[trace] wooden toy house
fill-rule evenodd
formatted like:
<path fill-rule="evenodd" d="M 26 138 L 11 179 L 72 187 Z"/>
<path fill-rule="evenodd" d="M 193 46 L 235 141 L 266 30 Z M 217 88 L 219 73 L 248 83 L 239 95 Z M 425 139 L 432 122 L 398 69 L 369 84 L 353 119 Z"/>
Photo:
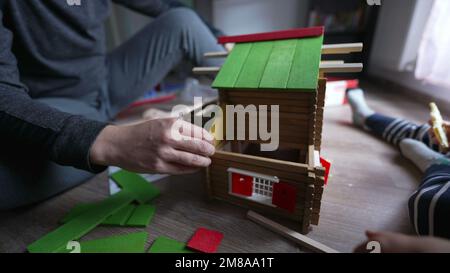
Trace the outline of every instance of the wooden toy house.
<path fill-rule="evenodd" d="M 324 191 L 326 171 L 320 160 L 326 81 L 323 73 L 334 72 L 354 72 L 362 70 L 362 64 L 345 64 L 341 62 L 321 62 L 322 54 L 348 53 L 362 50 L 361 44 L 323 46 L 324 31 L 322 27 L 278 32 L 219 38 L 220 43 L 236 43 L 231 53 L 209 53 L 207 57 L 227 57 L 222 68 L 196 68 L 195 72 L 219 72 L 212 86 L 219 90 L 219 104 L 224 112 L 221 124 L 225 125 L 227 121 L 226 105 L 241 105 L 268 106 L 269 113 L 272 105 L 279 105 L 279 149 L 271 152 L 260 152 L 260 143 L 267 143 L 267 139 L 251 139 L 246 131 L 245 140 L 226 139 L 224 128 L 215 128 L 215 135 L 221 134 L 221 140 L 217 144 L 217 152 L 212 158 L 212 164 L 207 171 L 207 188 L 209 196 L 257 211 L 290 219 L 300 223 L 302 232 L 308 232 L 310 225 L 317 225 L 319 221 L 322 195 Z M 246 122 L 250 121 L 246 115 Z M 270 123 L 270 118 L 265 119 Z"/>

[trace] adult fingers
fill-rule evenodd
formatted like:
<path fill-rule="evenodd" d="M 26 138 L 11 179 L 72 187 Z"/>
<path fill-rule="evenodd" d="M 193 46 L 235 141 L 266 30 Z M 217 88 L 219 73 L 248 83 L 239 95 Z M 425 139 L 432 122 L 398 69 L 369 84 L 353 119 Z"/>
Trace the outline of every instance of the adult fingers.
<path fill-rule="evenodd" d="M 177 125 L 182 136 L 204 140 L 212 144 L 214 140 L 214 136 L 204 129 L 200 127 L 185 121 L 181 120 L 179 120 Z"/>
<path fill-rule="evenodd" d="M 211 163 L 211 159 L 207 157 L 196 154 L 194 154 L 187 152 L 172 149 L 164 153 L 162 156 L 162 159 L 170 163 L 175 164 L 181 165 L 194 168 L 203 168 L 208 167 Z"/>
<path fill-rule="evenodd" d="M 213 145 L 206 141 L 193 138 L 188 139 L 176 140 L 171 140 L 169 144 L 173 148 L 177 150 L 188 152 L 193 154 L 202 155 L 208 157 L 212 156 L 215 152 L 215 148 Z"/>

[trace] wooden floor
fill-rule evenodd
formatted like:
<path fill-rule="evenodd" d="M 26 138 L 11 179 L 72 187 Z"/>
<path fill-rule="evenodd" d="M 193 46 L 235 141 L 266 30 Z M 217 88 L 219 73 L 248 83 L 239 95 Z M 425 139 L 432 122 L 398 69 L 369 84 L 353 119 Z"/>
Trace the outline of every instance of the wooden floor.
<path fill-rule="evenodd" d="M 333 162 L 333 176 L 324 193 L 321 217 L 319 226 L 314 228 L 308 236 L 340 251 L 349 252 L 364 239 L 364 230 L 385 230 L 411 233 L 407 211 L 407 200 L 418 184 L 421 174 L 408 162 L 401 157 L 395 148 L 351 126 L 350 121 L 350 110 L 347 106 L 326 109 L 325 118 L 323 155 Z M 216 201 L 210 202 L 206 200 L 203 188 L 203 176 L 198 174 L 184 177 L 171 177 L 156 184 L 162 189 L 162 196 L 156 201 L 157 211 L 155 218 L 147 230 L 150 235 L 148 247 L 157 236 L 164 235 L 180 241 L 187 241 L 196 229 L 201 226 L 222 231 L 225 236 L 219 252 L 301 252 L 305 250 L 245 219 L 246 210 Z M 108 193 L 107 176 L 103 174 L 83 185 L 60 196 L 36 206 L 12 212 L 0 212 L 0 252 L 24 252 L 26 246 L 57 227 L 58 220 L 76 204 L 98 201 L 106 197 Z M 369 84 L 365 84 L 369 104 L 376 110 L 389 115 L 405 117 L 417 121 L 427 121 L 427 105 L 413 101 L 410 97 L 401 96 L 390 90 L 382 90 Z M 99 238 L 114 234 L 124 234 L 141 229 L 99 227 L 82 239 Z"/>

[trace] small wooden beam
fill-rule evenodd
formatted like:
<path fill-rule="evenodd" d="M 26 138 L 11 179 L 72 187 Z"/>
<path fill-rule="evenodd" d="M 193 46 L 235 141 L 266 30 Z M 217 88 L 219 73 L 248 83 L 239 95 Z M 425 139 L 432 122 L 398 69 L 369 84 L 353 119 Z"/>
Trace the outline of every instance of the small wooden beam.
<path fill-rule="evenodd" d="M 322 54 L 347 54 L 357 52 L 362 52 L 363 48 L 363 43 L 350 43 L 346 44 L 337 44 L 323 45 L 322 50 Z"/>
<path fill-rule="evenodd" d="M 363 48 L 363 43 L 349 43 L 345 44 L 335 44 L 323 45 L 322 48 L 322 54 L 326 55 L 337 54 L 348 54 L 358 52 L 362 52 Z M 220 58 L 227 57 L 230 53 L 225 51 L 221 51 L 219 52 L 209 52 L 204 54 L 205 59 L 206 58 Z"/>
<path fill-rule="evenodd" d="M 345 64 L 345 61 L 341 60 L 328 60 L 326 61 L 321 61 L 321 65 L 334 64 Z"/>
<path fill-rule="evenodd" d="M 217 74 L 220 70 L 222 68 L 218 67 L 196 67 L 193 69 L 193 73 L 196 74 L 200 75 L 213 74 Z"/>
<path fill-rule="evenodd" d="M 363 64 L 361 63 L 349 63 L 349 64 L 338 62 L 322 62 L 320 65 L 320 73 L 350 73 L 361 72 L 363 69 Z M 201 75 L 212 74 L 216 74 L 220 71 L 221 67 L 197 67 L 193 69 L 193 73 L 196 74 Z"/>
<path fill-rule="evenodd" d="M 207 58 L 220 58 L 227 57 L 229 54 L 229 52 L 225 51 L 221 52 L 209 52 L 204 54 L 204 57 Z"/>
<path fill-rule="evenodd" d="M 247 212 L 247 217 L 251 220 L 274 232 L 279 234 L 286 238 L 291 240 L 304 247 L 316 252 L 323 253 L 339 253 L 338 251 L 331 248 L 310 238 L 299 233 L 289 229 L 252 211 Z"/>
<path fill-rule="evenodd" d="M 320 73 L 354 73 L 361 72 L 363 69 L 363 64 L 361 63 L 347 63 L 349 64 L 343 63 L 345 64 L 321 64 L 320 67 Z"/>

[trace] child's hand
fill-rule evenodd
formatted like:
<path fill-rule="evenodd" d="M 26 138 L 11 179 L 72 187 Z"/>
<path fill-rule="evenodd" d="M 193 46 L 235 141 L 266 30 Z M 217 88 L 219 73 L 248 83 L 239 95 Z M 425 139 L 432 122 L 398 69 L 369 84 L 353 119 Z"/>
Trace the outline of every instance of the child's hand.
<path fill-rule="evenodd" d="M 367 242 L 363 243 L 355 249 L 355 253 L 367 253 L 371 251 L 367 249 L 368 242 L 379 242 L 381 249 L 381 253 L 450 253 L 450 241 L 444 239 L 440 239 L 431 237 L 425 237 L 409 236 L 401 234 L 392 233 L 386 232 L 375 232 L 367 231 L 366 234 L 368 238 Z"/>

